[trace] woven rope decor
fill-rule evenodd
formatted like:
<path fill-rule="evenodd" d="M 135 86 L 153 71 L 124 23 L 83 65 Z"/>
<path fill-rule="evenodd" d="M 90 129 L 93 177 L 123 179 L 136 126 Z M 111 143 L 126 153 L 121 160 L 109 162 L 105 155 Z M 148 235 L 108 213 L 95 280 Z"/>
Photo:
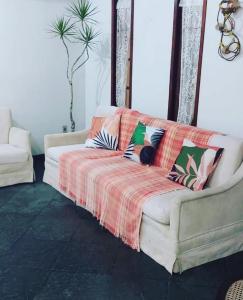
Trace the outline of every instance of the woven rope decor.
<path fill-rule="evenodd" d="M 226 296 L 225 300 L 243 300 L 243 280 L 239 280 L 239 281 L 234 282 L 230 287 L 226 295 Z"/>

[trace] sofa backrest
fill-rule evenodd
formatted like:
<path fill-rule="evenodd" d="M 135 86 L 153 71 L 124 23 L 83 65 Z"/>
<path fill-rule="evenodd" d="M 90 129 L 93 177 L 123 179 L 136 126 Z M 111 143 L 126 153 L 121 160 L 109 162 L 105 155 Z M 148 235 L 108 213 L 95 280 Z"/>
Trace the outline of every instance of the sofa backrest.
<path fill-rule="evenodd" d="M 121 117 L 120 129 L 119 142 L 119 149 L 123 151 L 125 151 L 129 143 L 134 130 L 137 125 L 138 121 L 142 121 L 141 119 L 143 115 L 137 111 L 136 111 L 129 109 L 123 108 L 125 109 L 121 109 L 122 114 Z"/>
<path fill-rule="evenodd" d="M 211 137 L 211 138 L 208 144 L 212 146 L 216 146 L 219 147 L 224 148 L 223 154 L 219 161 L 218 165 L 209 181 L 207 185 L 209 187 L 214 187 L 223 184 L 229 180 L 239 168 L 243 161 L 243 139 L 237 138 L 232 136 L 224 135 L 215 135 Z"/>
<path fill-rule="evenodd" d="M 175 122 L 152 117 L 148 115 L 142 114 L 137 111 L 127 109 L 123 109 L 122 112 L 119 143 L 119 149 L 124 151 L 127 147 L 129 143 L 134 130 L 139 120 L 140 121 L 153 126 L 163 128 L 166 130 L 165 134 L 159 146 L 155 160 L 155 165 L 164 168 L 168 173 L 171 169 L 181 149 L 184 138 L 189 139 L 196 143 L 204 145 L 218 146 L 224 148 L 223 156 L 222 156 L 216 169 L 212 176 L 208 182 L 208 187 L 214 187 L 226 183 L 237 170 L 241 164 L 243 159 L 243 140 L 229 136 L 225 136 L 215 132 L 195 127 L 177 123 Z"/>
<path fill-rule="evenodd" d="M 112 115 L 120 108 L 114 106 L 100 105 L 98 106 L 97 106 L 95 114 L 96 117 L 104 117 Z"/>
<path fill-rule="evenodd" d="M 9 109 L 7 108 L 1 108 L 0 106 L 0 144 L 8 144 L 9 140 L 9 132 L 11 125 L 11 113 Z"/>
<path fill-rule="evenodd" d="M 152 117 L 148 115 L 142 114 L 137 111 L 130 110 L 128 109 L 124 109 L 121 119 L 121 125 L 119 141 L 119 149 L 124 151 L 127 147 L 130 141 L 133 132 L 139 120 L 151 126 L 157 127 L 165 129 L 165 134 L 159 146 L 155 159 L 155 165 L 163 168 L 168 172 L 170 171 L 179 153 L 183 143 L 184 138 L 190 139 L 196 143 L 207 145 L 208 139 L 214 132 L 194 127 L 193 126 L 183 125 L 175 122 Z"/>

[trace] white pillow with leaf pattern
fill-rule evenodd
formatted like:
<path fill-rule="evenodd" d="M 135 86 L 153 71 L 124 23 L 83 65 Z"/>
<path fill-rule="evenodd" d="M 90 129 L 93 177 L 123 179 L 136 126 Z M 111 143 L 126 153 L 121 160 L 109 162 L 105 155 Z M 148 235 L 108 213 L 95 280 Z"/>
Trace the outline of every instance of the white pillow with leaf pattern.
<path fill-rule="evenodd" d="M 89 132 L 88 137 L 85 144 L 85 147 L 90 148 L 97 148 L 111 150 L 117 150 L 118 146 L 119 135 L 120 121 L 120 114 L 115 114 L 115 115 L 107 117 L 93 117 L 92 122 L 91 128 Z"/>

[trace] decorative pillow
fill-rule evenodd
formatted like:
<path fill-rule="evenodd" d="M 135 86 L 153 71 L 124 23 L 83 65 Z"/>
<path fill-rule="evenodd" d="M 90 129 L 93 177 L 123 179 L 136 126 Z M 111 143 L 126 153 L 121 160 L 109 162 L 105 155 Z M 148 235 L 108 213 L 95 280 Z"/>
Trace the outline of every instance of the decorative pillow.
<path fill-rule="evenodd" d="M 151 165 L 153 162 L 155 156 L 156 150 L 157 149 L 162 138 L 164 134 L 164 129 L 148 126 L 140 122 L 139 122 L 136 127 L 134 131 L 130 142 L 123 156 L 139 163 Z"/>
<path fill-rule="evenodd" d="M 184 139 L 183 145 L 179 154 L 173 166 L 171 171 L 168 175 L 169 179 L 187 187 L 194 191 L 198 191 L 203 189 L 210 175 L 215 169 L 220 157 L 222 156 L 223 148 L 214 147 L 208 146 L 207 147 L 196 144 L 191 141 L 187 139 Z"/>
<path fill-rule="evenodd" d="M 91 128 L 86 141 L 85 146 L 85 147 L 92 148 L 98 148 L 110 150 L 117 150 L 118 146 L 119 131 L 120 121 L 120 114 L 115 114 L 115 115 L 107 117 L 93 117 L 92 122 Z"/>

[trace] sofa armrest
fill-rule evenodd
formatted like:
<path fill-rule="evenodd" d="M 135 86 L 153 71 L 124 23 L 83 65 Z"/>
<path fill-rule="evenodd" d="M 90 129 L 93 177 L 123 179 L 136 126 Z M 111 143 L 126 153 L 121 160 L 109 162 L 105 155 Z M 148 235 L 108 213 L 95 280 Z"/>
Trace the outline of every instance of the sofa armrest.
<path fill-rule="evenodd" d="M 242 165 L 228 183 L 219 187 L 209 188 L 199 192 L 190 193 L 189 195 L 185 195 L 178 197 L 172 205 L 171 218 L 170 226 L 172 235 L 175 240 L 181 242 L 210 233 L 222 232 L 222 230 L 230 230 L 230 228 L 235 228 L 233 229 L 243 231 L 243 162 Z"/>
<path fill-rule="evenodd" d="M 9 144 L 19 147 L 26 150 L 27 151 L 31 154 L 31 147 L 30 136 L 30 132 L 26 130 L 14 127 L 11 127 L 9 133 Z"/>
<path fill-rule="evenodd" d="M 53 134 L 45 135 L 44 140 L 45 153 L 46 153 L 48 148 L 52 147 L 68 145 L 79 144 L 85 143 L 86 140 L 88 135 L 89 131 L 90 130 L 86 129 L 81 131 L 68 133 Z"/>

